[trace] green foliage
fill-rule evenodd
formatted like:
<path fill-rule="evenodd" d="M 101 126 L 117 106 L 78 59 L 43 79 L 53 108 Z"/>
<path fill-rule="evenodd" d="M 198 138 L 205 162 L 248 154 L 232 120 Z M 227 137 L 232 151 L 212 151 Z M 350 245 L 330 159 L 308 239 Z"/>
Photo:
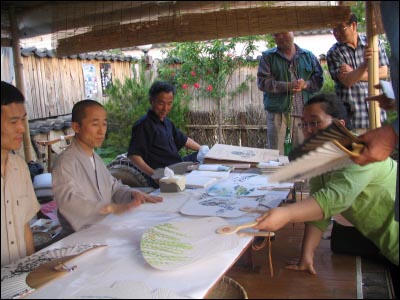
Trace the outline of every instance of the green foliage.
<path fill-rule="evenodd" d="M 323 87 L 322 87 L 320 92 L 323 93 L 327 93 L 334 94 L 335 92 L 334 82 L 333 79 L 332 79 L 328 69 L 328 65 L 327 64 L 323 64 L 325 65 L 322 65 L 324 81 Z"/>
<path fill-rule="evenodd" d="M 352 14 L 353 13 L 356 15 L 357 19 L 357 31 L 360 32 L 364 32 L 366 31 L 366 27 L 365 8 L 365 1 L 353 1 L 349 4 L 353 5 L 351 7 Z"/>
<path fill-rule="evenodd" d="M 227 96 L 231 99 L 248 88 L 248 82 L 256 79 L 249 75 L 244 81 L 240 83 L 236 89 L 227 93 L 227 88 L 234 71 L 246 62 L 245 58 L 252 55 L 256 49 L 255 41 L 261 39 L 261 37 L 249 36 L 250 37 L 234 38 L 227 40 L 215 40 L 207 42 L 201 42 L 173 43 L 170 50 L 165 51 L 167 57 L 158 69 L 160 78 L 170 82 L 176 86 L 177 90 L 176 98 L 187 104 L 194 99 L 207 98 L 213 99 L 217 102 L 218 108 L 218 140 L 222 142 L 222 99 Z M 243 45 L 242 53 L 236 54 L 236 47 L 239 43 Z M 171 67 L 171 63 L 180 63 L 174 68 Z"/>
<path fill-rule="evenodd" d="M 366 9 L 365 5 L 365 1 L 353 1 L 349 3 L 352 5 L 351 8 L 352 12 L 356 15 L 358 21 L 357 24 L 357 31 L 360 32 L 366 32 L 366 18 L 365 13 Z M 379 35 L 379 39 L 380 39 L 385 49 L 387 56 L 389 57 L 391 53 L 391 48 L 389 43 L 387 40 L 386 34 L 381 34 L 383 35 Z"/>
<path fill-rule="evenodd" d="M 146 113 L 150 106 L 148 98 L 148 93 L 151 83 L 151 73 L 146 75 L 144 64 L 140 62 L 138 72 L 133 71 L 133 79 L 126 78 L 124 83 L 122 83 L 117 79 L 107 91 L 109 99 L 104 106 L 108 114 L 108 127 L 107 138 L 103 146 L 105 148 L 110 147 L 114 148 L 119 154 L 126 152 L 129 144 L 131 133 L 131 127 L 140 117 Z"/>
<path fill-rule="evenodd" d="M 389 124 L 393 123 L 393 121 L 397 118 L 398 112 L 395 110 L 391 111 L 387 111 L 387 118 L 384 122 L 384 124 Z"/>
<path fill-rule="evenodd" d="M 123 53 L 121 49 L 111 49 L 107 50 L 104 50 L 103 52 L 108 54 L 117 55 L 123 55 Z"/>
<path fill-rule="evenodd" d="M 276 47 L 276 43 L 274 38 L 272 34 L 266 34 L 268 35 L 264 35 L 263 38 L 266 41 L 268 49 L 275 47 Z"/>
<path fill-rule="evenodd" d="M 229 40 L 215 40 L 208 42 L 203 42 L 173 43 L 171 49 L 166 51 L 167 57 L 159 69 L 159 76 L 163 79 L 173 83 L 177 88 L 177 96 L 189 101 L 195 98 L 199 99 L 200 97 L 216 99 L 218 101 L 227 95 L 227 85 L 234 71 L 246 61 L 242 58 L 252 55 L 256 49 L 255 42 L 258 38 L 251 36 L 243 38 L 233 38 Z M 236 90 L 229 94 L 230 98 L 234 97 L 236 94 L 245 90 L 245 86 L 241 85 Z M 240 43 L 244 44 L 243 52 L 237 56 L 235 52 L 235 47 Z M 179 67 L 171 68 L 172 62 L 179 63 Z M 254 80 L 254 78 L 249 77 L 244 80 L 246 81 Z"/>
<path fill-rule="evenodd" d="M 104 147 L 104 144 L 102 148 L 98 148 L 96 149 L 96 153 L 101 157 L 103 161 L 106 165 L 113 161 L 116 157 L 118 155 L 122 153 L 120 150 L 120 149 L 110 146 Z M 125 150 L 124 152 L 126 152 Z"/>

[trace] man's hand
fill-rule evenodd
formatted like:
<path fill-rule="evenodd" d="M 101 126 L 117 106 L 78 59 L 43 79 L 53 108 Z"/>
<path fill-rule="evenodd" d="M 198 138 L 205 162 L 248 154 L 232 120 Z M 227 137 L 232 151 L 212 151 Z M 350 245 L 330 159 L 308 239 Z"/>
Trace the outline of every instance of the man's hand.
<path fill-rule="evenodd" d="M 377 101 L 379 104 L 380 108 L 381 108 L 388 111 L 397 109 L 396 101 L 392 99 L 388 98 L 387 98 L 385 94 L 380 94 L 380 95 L 369 97 L 364 100 L 369 101 Z"/>
<path fill-rule="evenodd" d="M 252 228 L 259 230 L 272 231 L 276 231 L 281 228 L 287 224 L 289 219 L 288 220 L 287 208 L 285 207 L 280 207 L 276 208 L 273 208 L 268 211 L 261 216 L 255 220 L 259 223 Z"/>
<path fill-rule="evenodd" d="M 302 90 L 306 88 L 306 81 L 304 79 L 300 78 L 300 79 L 294 81 L 293 84 L 293 92 L 301 92 Z"/>
<path fill-rule="evenodd" d="M 147 202 L 154 203 L 162 202 L 163 200 L 163 198 L 158 196 L 149 195 L 140 191 L 136 190 L 133 190 L 132 193 L 132 199 L 133 197 L 134 201 L 138 201 L 142 204 Z"/>
<path fill-rule="evenodd" d="M 358 137 L 365 143 L 365 146 L 361 153 L 359 157 L 351 158 L 355 163 L 361 165 L 365 165 L 372 162 L 382 161 L 389 157 L 394 149 L 397 144 L 398 146 L 398 137 L 396 133 L 391 125 L 387 125 L 368 132 Z"/>
<path fill-rule="evenodd" d="M 162 202 L 162 197 L 149 195 L 137 190 L 133 190 L 132 193 L 132 201 L 128 203 L 121 204 L 113 203 L 103 206 L 100 210 L 99 213 L 104 215 L 111 214 L 121 214 L 129 211 L 137 207 L 146 202 L 155 203 Z"/>
<path fill-rule="evenodd" d="M 373 48 L 368 47 L 368 44 L 366 49 L 365 47 L 364 54 L 364 62 L 368 63 L 368 60 L 372 59 L 373 55 Z"/>
<path fill-rule="evenodd" d="M 397 108 L 396 101 L 393 99 L 386 97 L 386 95 L 384 94 L 380 94 L 380 95 L 369 97 L 368 97 L 364 100 L 369 101 L 375 101 L 379 102 L 380 109 L 381 108 L 385 110 L 396 110 Z M 380 84 L 376 84 L 374 87 L 377 89 L 382 89 L 382 87 Z"/>
<path fill-rule="evenodd" d="M 114 214 L 118 215 L 129 211 L 141 205 L 141 201 L 136 199 L 128 203 L 122 204 L 111 203 L 102 207 L 99 212 L 99 213 L 103 215 Z"/>
<path fill-rule="evenodd" d="M 346 64 L 341 64 L 343 65 L 340 65 L 339 69 L 339 73 L 341 74 L 345 74 L 353 71 L 353 69 L 350 65 Z"/>

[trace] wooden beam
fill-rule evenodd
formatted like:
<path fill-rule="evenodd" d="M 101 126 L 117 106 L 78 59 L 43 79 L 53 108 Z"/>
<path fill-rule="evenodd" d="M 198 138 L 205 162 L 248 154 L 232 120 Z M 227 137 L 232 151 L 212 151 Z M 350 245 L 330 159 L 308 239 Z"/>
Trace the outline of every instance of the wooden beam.
<path fill-rule="evenodd" d="M 10 17 L 11 29 L 13 38 L 12 41 L 12 45 L 14 61 L 14 66 L 16 79 L 16 83 L 17 87 L 22 94 L 26 96 L 25 87 L 25 83 L 23 67 L 20 50 L 20 41 L 18 32 L 17 27 L 17 22 L 15 14 L 14 9 L 11 9 L 9 13 L 10 14 L 9 19 Z M 26 162 L 29 162 L 33 160 L 33 150 L 30 135 L 29 125 L 28 118 L 25 118 L 25 132 L 23 135 L 23 139 L 24 157 Z M 29 99 L 25 99 L 25 108 L 26 106 L 26 101 L 29 101 Z"/>
<path fill-rule="evenodd" d="M 82 34 L 58 40 L 57 55 L 61 56 L 101 50 L 130 47 L 140 45 L 174 42 L 197 41 L 263 34 L 286 31 L 297 31 L 326 28 L 331 28 L 339 22 L 345 22 L 350 16 L 350 7 L 329 7 L 311 6 L 297 7 L 262 7 L 187 14 L 161 17 L 154 21 L 137 22 L 119 26 L 115 26 L 96 31 L 92 31 Z"/>
<path fill-rule="evenodd" d="M 376 17 L 374 11 L 374 6 L 379 6 L 379 2 L 375 3 L 375 1 L 366 1 L 366 15 L 367 35 L 368 45 L 374 50 L 372 57 L 368 62 L 368 97 L 374 96 L 379 94 L 379 90 L 374 87 L 375 85 L 379 83 L 379 56 L 378 39 L 376 21 Z M 380 109 L 378 101 L 369 101 L 369 108 L 368 112 L 369 116 L 369 129 L 375 129 L 381 126 L 380 113 Z"/>

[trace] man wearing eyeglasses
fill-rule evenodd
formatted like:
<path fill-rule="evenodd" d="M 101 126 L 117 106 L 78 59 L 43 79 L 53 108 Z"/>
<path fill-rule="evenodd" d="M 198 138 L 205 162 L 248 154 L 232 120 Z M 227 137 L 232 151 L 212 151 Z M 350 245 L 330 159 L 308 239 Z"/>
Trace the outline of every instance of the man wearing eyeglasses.
<path fill-rule="evenodd" d="M 331 244 L 332 250 L 337 253 L 365 256 L 374 258 L 384 256 L 389 267 L 393 277 L 398 276 L 399 254 L 399 225 L 394 219 L 394 198 L 396 186 L 396 174 L 397 164 L 391 157 L 386 160 L 365 166 L 350 164 L 340 169 L 335 170 L 310 178 L 310 196 L 306 199 L 287 206 L 270 209 L 267 213 L 257 219 L 258 223 L 254 228 L 259 230 L 272 231 L 278 230 L 289 223 L 300 222 L 306 222 L 300 258 L 296 263 L 288 265 L 288 269 L 316 274 L 318 269 L 314 268 L 314 253 L 318 246 L 324 232 L 329 225 L 332 217 L 340 214 L 354 226 L 342 226 L 335 223 L 332 231 Z M 327 128 L 336 119 L 349 129 L 345 107 L 334 95 L 320 94 L 310 99 L 305 105 L 302 120 L 299 125 L 302 129 L 306 139 Z M 335 228 L 337 234 L 333 233 Z"/>
<path fill-rule="evenodd" d="M 335 83 L 336 96 L 344 102 L 350 104 L 352 113 L 351 120 L 356 132 L 359 133 L 364 133 L 369 127 L 368 102 L 364 100 L 368 95 L 368 60 L 372 58 L 373 50 L 367 46 L 367 38 L 365 34 L 359 34 L 357 31 L 357 19 L 353 13 L 348 22 L 338 24 L 333 30 L 333 34 L 337 41 L 330 49 L 327 54 L 327 61 L 330 74 Z M 381 42 L 379 40 L 379 78 L 383 79 L 387 78 L 388 67 L 389 63 L 386 53 Z M 382 111 L 380 116 L 383 121 L 386 117 L 386 113 Z"/>

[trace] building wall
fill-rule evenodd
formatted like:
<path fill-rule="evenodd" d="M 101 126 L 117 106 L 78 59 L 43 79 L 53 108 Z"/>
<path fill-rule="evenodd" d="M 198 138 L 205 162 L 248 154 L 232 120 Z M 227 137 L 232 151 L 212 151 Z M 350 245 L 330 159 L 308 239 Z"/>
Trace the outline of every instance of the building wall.
<path fill-rule="evenodd" d="M 76 56 L 72 58 L 68 57 L 62 58 L 50 57 L 44 52 L 36 51 L 35 54 L 27 55 L 22 55 L 22 60 L 25 82 L 25 93 L 27 113 L 29 120 L 41 119 L 54 117 L 71 113 L 73 105 L 78 101 L 89 98 L 103 103 L 107 98 L 102 91 L 100 68 L 100 64 L 107 63 L 111 65 L 111 73 L 113 83 L 117 79 L 124 81 L 124 78 L 132 78 L 132 69 L 130 60 L 110 60 L 96 59 L 95 55 L 87 59 L 82 59 Z M 4 57 L 2 47 L 2 68 L 1 79 L 14 84 L 14 69 L 10 67 L 10 60 L 9 51 L 4 50 Z M 89 95 L 85 91 L 85 87 L 91 83 L 85 82 L 83 67 L 84 64 L 94 66 L 94 76 L 90 79 L 97 84 L 92 84 L 94 88 L 93 93 Z"/>

